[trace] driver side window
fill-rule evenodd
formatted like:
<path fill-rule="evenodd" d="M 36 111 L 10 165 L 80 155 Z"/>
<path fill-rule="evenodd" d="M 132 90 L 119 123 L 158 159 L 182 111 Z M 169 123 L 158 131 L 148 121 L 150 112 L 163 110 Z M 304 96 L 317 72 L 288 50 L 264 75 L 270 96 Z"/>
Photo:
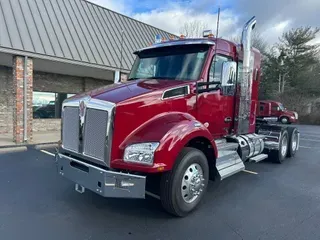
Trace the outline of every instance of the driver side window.
<path fill-rule="evenodd" d="M 209 75 L 209 82 L 217 81 L 221 82 L 222 81 L 222 77 L 223 63 L 228 61 L 232 61 L 233 60 L 229 57 L 220 55 L 216 55 L 216 57 L 214 57 L 212 62 L 211 65 Z"/>

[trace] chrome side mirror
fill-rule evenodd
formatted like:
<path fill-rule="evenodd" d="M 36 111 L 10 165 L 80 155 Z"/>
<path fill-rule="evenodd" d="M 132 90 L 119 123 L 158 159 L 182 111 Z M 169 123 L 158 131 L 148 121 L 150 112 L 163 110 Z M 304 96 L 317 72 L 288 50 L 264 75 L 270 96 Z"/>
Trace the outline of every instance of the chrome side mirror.
<path fill-rule="evenodd" d="M 222 71 L 221 86 L 224 87 L 230 86 L 234 86 L 234 85 L 236 81 L 236 74 L 237 66 L 236 62 L 224 62 L 223 65 Z"/>

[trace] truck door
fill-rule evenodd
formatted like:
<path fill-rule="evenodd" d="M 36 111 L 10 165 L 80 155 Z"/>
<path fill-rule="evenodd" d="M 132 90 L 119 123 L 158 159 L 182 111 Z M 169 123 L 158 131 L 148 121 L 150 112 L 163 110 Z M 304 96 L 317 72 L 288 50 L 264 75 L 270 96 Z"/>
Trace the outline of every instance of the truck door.
<path fill-rule="evenodd" d="M 213 137 L 218 138 L 229 134 L 233 125 L 234 113 L 234 92 L 226 91 L 220 89 L 199 94 L 197 103 L 198 107 L 198 120 L 207 126 Z M 214 57 L 212 60 L 206 81 L 212 82 L 221 81 L 223 65 L 224 62 L 229 61 L 233 61 L 231 57 L 224 55 L 220 54 L 216 56 L 216 61 L 214 64 Z M 214 87 L 214 85 L 210 85 L 209 88 Z"/>
<path fill-rule="evenodd" d="M 281 115 L 281 111 L 279 106 L 278 103 L 274 102 L 271 102 L 271 116 L 275 117 L 279 117 Z"/>

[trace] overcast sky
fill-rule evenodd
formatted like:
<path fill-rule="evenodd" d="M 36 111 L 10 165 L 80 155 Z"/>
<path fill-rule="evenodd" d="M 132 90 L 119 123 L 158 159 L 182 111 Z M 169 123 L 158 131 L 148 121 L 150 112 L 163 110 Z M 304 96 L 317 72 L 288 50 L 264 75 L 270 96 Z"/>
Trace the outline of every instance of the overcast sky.
<path fill-rule="evenodd" d="M 257 28 L 264 38 L 271 44 L 277 41 L 279 36 L 285 31 L 300 26 L 307 26 L 320 27 L 320 23 L 319 19 L 320 13 L 320 0 L 89 0 L 102 6 L 124 14 L 162 29 L 178 35 L 182 25 L 186 22 L 194 20 L 200 20 L 206 23 L 215 33 L 218 6 L 221 6 L 220 25 L 220 36 L 227 37 L 240 34 L 242 27 L 247 20 L 255 15 L 257 19 Z M 320 35 L 317 40 L 320 44 Z"/>

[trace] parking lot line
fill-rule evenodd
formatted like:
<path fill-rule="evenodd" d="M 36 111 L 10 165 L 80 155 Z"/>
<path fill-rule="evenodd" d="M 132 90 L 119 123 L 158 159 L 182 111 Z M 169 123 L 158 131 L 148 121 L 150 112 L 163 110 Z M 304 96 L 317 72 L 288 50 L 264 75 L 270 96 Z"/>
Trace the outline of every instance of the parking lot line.
<path fill-rule="evenodd" d="M 52 153 L 45 150 L 39 150 L 42 152 L 46 154 L 51 156 L 55 156 L 56 155 Z"/>
<path fill-rule="evenodd" d="M 243 172 L 245 172 L 251 174 L 257 175 L 259 173 L 247 170 L 243 170 Z"/>
<path fill-rule="evenodd" d="M 159 200 L 160 200 L 160 196 L 157 195 L 147 191 L 145 191 L 146 195 L 148 195 Z"/>
<path fill-rule="evenodd" d="M 298 146 L 301 148 L 311 149 L 313 147 L 303 146 Z"/>
<path fill-rule="evenodd" d="M 320 140 L 313 139 L 301 138 L 300 139 L 300 140 L 311 141 L 316 142 L 320 142 Z"/>

